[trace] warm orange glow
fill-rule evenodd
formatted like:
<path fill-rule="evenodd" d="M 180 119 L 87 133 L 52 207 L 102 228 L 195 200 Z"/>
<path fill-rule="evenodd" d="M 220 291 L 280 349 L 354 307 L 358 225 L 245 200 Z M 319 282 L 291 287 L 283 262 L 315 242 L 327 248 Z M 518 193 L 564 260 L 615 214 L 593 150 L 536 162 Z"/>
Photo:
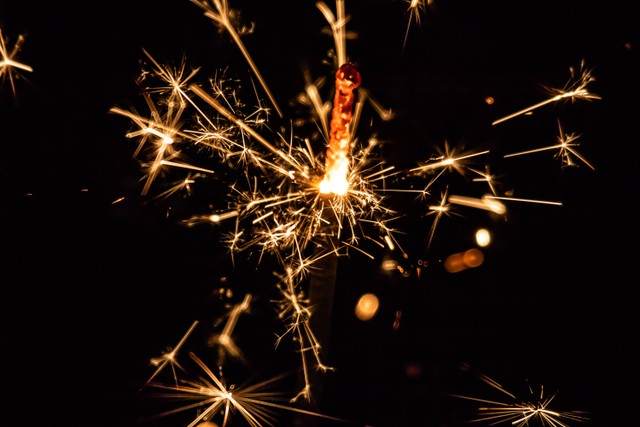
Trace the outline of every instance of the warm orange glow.
<path fill-rule="evenodd" d="M 378 311 L 379 305 L 379 301 L 376 295 L 370 293 L 366 293 L 361 296 L 358 301 L 355 308 L 355 314 L 358 319 L 363 321 L 367 321 L 372 319 Z"/>
<path fill-rule="evenodd" d="M 445 261 L 444 266 L 445 270 L 450 273 L 456 273 L 465 270 L 466 268 L 463 261 L 461 253 L 456 253 L 448 256 Z"/>
<path fill-rule="evenodd" d="M 452 254 L 447 257 L 444 264 L 445 270 L 450 273 L 457 273 L 466 270 L 466 269 L 478 267 L 484 263 L 484 255 L 479 249 L 473 248 L 466 251 Z"/>
<path fill-rule="evenodd" d="M 384 271 L 393 271 L 397 270 L 399 265 L 397 261 L 392 259 L 391 259 L 383 261 L 381 266 Z"/>
<path fill-rule="evenodd" d="M 478 267 L 483 264 L 484 260 L 484 254 L 480 250 L 476 248 L 472 248 L 464 252 L 462 256 L 462 259 L 465 266 L 472 268 Z"/>

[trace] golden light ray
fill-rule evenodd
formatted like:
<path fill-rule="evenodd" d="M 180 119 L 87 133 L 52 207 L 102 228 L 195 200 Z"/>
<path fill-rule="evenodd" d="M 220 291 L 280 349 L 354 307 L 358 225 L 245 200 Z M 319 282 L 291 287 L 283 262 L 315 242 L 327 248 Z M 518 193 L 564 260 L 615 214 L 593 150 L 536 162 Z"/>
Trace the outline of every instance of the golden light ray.
<path fill-rule="evenodd" d="M 592 74 L 592 70 L 586 68 L 584 59 L 582 60 L 578 69 L 570 66 L 570 78 L 563 88 L 549 88 L 548 90 L 552 96 L 546 100 L 518 111 L 493 122 L 492 125 L 496 125 L 511 119 L 530 112 L 546 105 L 564 100 L 569 100 L 573 101 L 578 100 L 598 100 L 602 98 L 595 94 L 589 92 L 587 86 L 595 80 Z"/>
<path fill-rule="evenodd" d="M 175 346 L 169 352 L 164 354 L 159 357 L 152 359 L 151 363 L 157 368 L 147 381 L 144 386 L 148 386 L 160 373 L 168 364 L 171 365 L 174 381 L 177 385 L 178 379 L 175 368 L 183 369 L 177 361 L 177 356 L 178 352 L 199 323 L 198 321 L 194 321 L 187 331 Z"/>
<path fill-rule="evenodd" d="M 505 155 L 504 157 L 511 157 L 551 150 L 558 150 L 556 157 L 561 159 L 563 166 L 575 166 L 575 163 L 572 158 L 572 155 L 581 161 L 591 169 L 594 170 L 596 169 L 579 153 L 572 147 L 577 147 L 580 145 L 574 142 L 582 135 L 577 135 L 574 133 L 566 134 L 563 130 L 562 125 L 558 119 L 558 125 L 559 133 L 557 138 L 558 144 L 550 146 L 513 153 Z"/>
<path fill-rule="evenodd" d="M 168 400 L 184 401 L 188 403 L 160 413 L 157 417 L 164 417 L 190 410 L 196 410 L 196 415 L 186 427 L 194 427 L 203 422 L 212 420 L 221 421 L 221 427 L 233 425 L 241 419 L 248 423 L 251 427 L 275 426 L 278 419 L 276 410 L 287 411 L 344 423 L 346 420 L 311 411 L 300 409 L 280 402 L 285 402 L 281 392 L 270 391 L 272 385 L 283 379 L 285 375 L 280 375 L 257 383 L 244 386 L 238 385 L 226 385 L 227 381 L 220 375 L 216 375 L 195 353 L 191 352 L 189 356 L 203 374 L 197 375 L 190 375 L 185 371 L 176 385 L 167 384 L 157 381 L 153 382 L 149 385 L 159 391 L 155 396 Z"/>
<path fill-rule="evenodd" d="M 228 318 L 223 329 L 219 334 L 215 335 L 209 340 L 210 345 L 218 348 L 218 359 L 220 363 L 224 361 L 226 355 L 245 361 L 243 353 L 236 344 L 232 336 L 239 318 L 241 314 L 249 311 L 252 297 L 251 293 L 247 293 L 243 299 L 243 301 L 235 305 L 228 314 Z"/>
<path fill-rule="evenodd" d="M 2 33 L 2 29 L 0 29 L 0 78 L 3 82 L 8 79 L 13 94 L 16 95 L 15 80 L 20 76 L 19 71 L 33 72 L 33 68 L 26 64 L 17 61 L 15 58 L 17 54 L 20 50 L 25 40 L 23 34 L 19 35 L 11 51 L 7 50 L 5 38 Z"/>
<path fill-rule="evenodd" d="M 278 287 L 281 296 L 279 300 L 274 301 L 278 311 L 278 316 L 285 324 L 285 332 L 279 335 L 276 341 L 277 347 L 285 336 L 291 335 L 293 340 L 298 345 L 304 382 L 304 387 L 291 399 L 292 403 L 301 398 L 311 401 L 311 387 L 307 354 L 311 354 L 315 362 L 315 368 L 324 372 L 334 369 L 322 362 L 321 345 L 310 326 L 309 321 L 313 313 L 313 307 L 309 306 L 310 302 L 295 280 L 293 269 L 289 267 L 286 275 L 278 275 L 280 281 Z"/>
<path fill-rule="evenodd" d="M 283 114 L 265 80 L 241 39 L 240 35 L 234 26 L 232 21 L 231 12 L 228 6 L 227 0 L 190 0 L 195 4 L 205 11 L 205 15 L 218 25 L 226 30 L 237 46 L 261 85 L 278 115 L 282 118 Z"/>
<path fill-rule="evenodd" d="M 427 6 L 432 4 L 432 0 L 403 0 L 407 5 L 407 9 L 409 16 L 404 38 L 403 43 L 403 48 L 405 48 L 407 43 L 411 26 L 415 24 L 415 25 L 419 26 L 421 23 L 421 16 L 425 11 Z"/>
<path fill-rule="evenodd" d="M 489 422 L 489 425 L 509 424 L 516 427 L 530 426 L 535 422 L 542 427 L 546 426 L 555 427 L 571 427 L 567 423 L 572 421 L 579 422 L 587 421 L 586 413 L 581 411 L 565 411 L 553 410 L 550 406 L 558 393 L 555 393 L 549 396 L 545 395 L 544 386 L 540 386 L 539 393 L 534 393 L 532 386 L 528 384 L 529 396 L 517 396 L 503 388 L 500 384 L 484 375 L 479 378 L 486 384 L 508 397 L 507 401 L 499 399 L 490 399 L 454 394 L 455 397 L 484 404 L 477 408 L 478 417 L 471 421 L 476 422 Z"/>
<path fill-rule="evenodd" d="M 495 198 L 488 195 L 484 196 L 480 199 L 471 197 L 456 195 L 452 195 L 448 197 L 448 201 L 451 203 L 484 210 L 490 211 L 500 215 L 506 214 L 506 207 Z"/>
<path fill-rule="evenodd" d="M 461 153 L 460 155 L 456 155 L 456 149 L 450 149 L 447 141 L 446 141 L 443 149 L 441 155 L 428 161 L 423 165 L 409 169 L 409 172 L 418 173 L 431 172 L 440 169 L 446 170 L 447 169 L 454 169 L 460 173 L 463 173 L 464 160 L 487 154 L 491 151 L 487 150 L 474 153 Z"/>
<path fill-rule="evenodd" d="M 335 56 L 336 60 L 335 67 L 337 69 L 347 62 L 346 43 L 347 34 L 345 27 L 350 18 L 345 13 L 345 0 L 336 0 L 336 14 L 334 15 L 330 8 L 325 3 L 321 1 L 316 2 L 316 6 L 321 12 L 330 26 L 332 36 L 333 36 L 336 54 Z"/>

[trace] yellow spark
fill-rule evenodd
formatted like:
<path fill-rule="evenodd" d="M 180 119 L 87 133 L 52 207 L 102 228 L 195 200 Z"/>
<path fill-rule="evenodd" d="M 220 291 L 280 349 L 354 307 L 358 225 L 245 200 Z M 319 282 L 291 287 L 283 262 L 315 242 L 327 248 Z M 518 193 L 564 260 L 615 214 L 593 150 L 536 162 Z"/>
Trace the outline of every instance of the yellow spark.
<path fill-rule="evenodd" d="M 174 381 L 177 383 L 177 374 L 175 370 L 176 366 L 181 369 L 183 368 L 178 364 L 177 357 L 178 352 L 184 344 L 199 322 L 198 321 L 194 321 L 188 330 L 170 352 L 166 353 L 159 357 L 152 359 L 151 363 L 155 366 L 159 366 L 146 382 L 145 386 L 149 385 L 160 372 L 165 368 L 167 364 L 170 364 L 172 369 Z"/>
<path fill-rule="evenodd" d="M 447 203 L 447 199 L 448 187 L 441 196 L 439 204 L 435 205 L 429 206 L 429 211 L 426 215 L 435 215 L 432 225 L 430 229 L 428 240 L 427 247 L 430 247 L 435 233 L 436 228 L 440 220 L 443 215 L 450 215 L 450 207 Z"/>
<path fill-rule="evenodd" d="M 300 409 L 279 403 L 281 399 L 281 393 L 269 391 L 269 386 L 282 379 L 285 375 L 280 375 L 261 382 L 245 386 L 232 385 L 228 387 L 222 377 L 217 375 L 197 356 L 191 351 L 190 357 L 205 375 L 197 375 L 195 379 L 181 378 L 180 383 L 176 385 L 169 385 L 156 382 L 151 384 L 154 388 L 165 391 L 161 396 L 168 399 L 180 399 L 190 402 L 183 406 L 165 411 L 158 415 L 166 416 L 190 410 L 195 410 L 197 415 L 186 427 L 194 427 L 205 421 L 209 421 L 217 417 L 221 418 L 221 426 L 225 427 L 235 423 L 231 418 L 237 416 L 242 419 L 251 427 L 262 427 L 275 425 L 277 418 L 275 410 L 283 410 L 335 421 L 345 422 L 342 419 L 310 411 Z"/>
<path fill-rule="evenodd" d="M 329 23 L 334 40 L 336 55 L 336 59 L 335 68 L 338 68 L 347 62 L 346 45 L 346 32 L 345 27 L 350 18 L 350 17 L 345 14 L 345 4 L 344 0 L 336 0 L 336 16 L 324 2 L 320 1 L 316 2 L 316 6 L 324 16 L 328 23 Z"/>
<path fill-rule="evenodd" d="M 406 31 L 405 36 L 403 43 L 403 48 L 405 47 L 408 39 L 409 33 L 412 23 L 414 23 L 419 26 L 421 22 L 421 15 L 425 10 L 427 5 L 431 5 L 432 0 L 404 0 L 407 5 L 407 10 L 409 13 L 409 17 Z"/>
<path fill-rule="evenodd" d="M 601 97 L 588 91 L 587 86 L 595 80 L 591 73 L 592 69 L 586 69 L 584 59 L 577 70 L 570 66 L 570 78 L 563 88 L 549 88 L 548 91 L 553 95 L 546 100 L 511 114 L 493 122 L 492 126 L 501 123 L 518 116 L 522 115 L 549 104 L 563 100 L 569 100 L 574 101 L 579 99 L 588 101 L 601 99 Z"/>
<path fill-rule="evenodd" d="M 532 421 L 538 421 L 541 426 L 562 427 L 569 427 L 568 421 L 582 422 L 588 420 L 582 411 L 563 411 L 553 410 L 549 407 L 557 394 L 545 397 L 544 386 L 540 386 L 540 392 L 536 395 L 529 384 L 530 397 L 518 397 L 505 389 L 495 381 L 483 375 L 480 379 L 493 388 L 509 397 L 510 401 L 495 400 L 459 395 L 452 395 L 455 397 L 490 405 L 477 407 L 479 417 L 472 421 L 477 422 L 487 421 L 494 425 L 506 423 L 516 427 L 529 426 Z"/>
<path fill-rule="evenodd" d="M 594 170 L 596 169 L 579 153 L 573 148 L 579 146 L 579 144 L 574 142 L 582 135 L 577 135 L 573 133 L 569 134 L 565 134 L 562 128 L 560 121 L 558 121 L 559 134 L 557 138 L 558 144 L 550 146 L 534 149 L 524 151 L 505 155 L 504 158 L 534 153 L 549 150 L 558 150 L 556 157 L 561 159 L 563 166 L 576 166 L 571 156 L 572 155 L 579 159 L 591 169 Z"/>
<path fill-rule="evenodd" d="M 23 35 L 19 35 L 13 48 L 11 51 L 7 50 L 4 37 L 0 28 L 0 78 L 4 82 L 8 77 L 14 97 L 16 93 L 15 81 L 20 75 L 17 70 L 31 72 L 34 70 L 29 66 L 14 59 L 21 48 L 25 39 Z"/>
<path fill-rule="evenodd" d="M 270 151 L 283 159 L 297 170 L 302 171 L 301 167 L 288 156 L 280 150 L 277 149 L 263 137 L 252 128 L 247 125 L 241 120 L 234 115 L 214 98 L 202 89 L 196 84 L 189 85 L 190 90 L 215 109 L 226 118 L 254 138 Z"/>
<path fill-rule="evenodd" d="M 409 172 L 426 172 L 437 169 L 448 169 L 452 168 L 456 170 L 460 173 L 462 173 L 462 161 L 471 158 L 489 153 L 489 150 L 482 151 L 476 153 L 462 154 L 458 156 L 455 155 L 455 150 L 450 150 L 447 142 L 445 140 L 445 146 L 442 155 L 434 159 L 436 161 L 429 163 L 410 169 Z"/>
<path fill-rule="evenodd" d="M 235 305 L 230 312 L 226 323 L 222 331 L 218 335 L 211 338 L 210 343 L 215 346 L 218 346 L 219 352 L 218 362 L 221 363 L 227 354 L 233 357 L 243 360 L 244 358 L 241 351 L 234 342 L 232 335 L 239 318 L 241 314 L 248 311 L 250 307 L 250 303 L 252 296 L 249 292 L 245 296 L 242 302 Z"/>
<path fill-rule="evenodd" d="M 309 378 L 309 369 L 307 359 L 307 353 L 311 352 L 315 360 L 317 369 L 324 371 L 332 370 L 333 368 L 324 364 L 321 357 L 321 344 L 315 336 L 309 324 L 309 320 L 312 315 L 312 310 L 309 306 L 309 301 L 302 290 L 294 281 L 293 269 L 289 267 L 286 276 L 279 276 L 281 280 L 278 289 L 282 297 L 280 300 L 273 301 L 279 309 L 278 313 L 278 317 L 286 322 L 286 329 L 284 333 L 279 336 L 276 342 L 277 347 L 282 339 L 289 334 L 293 335 L 293 339 L 297 342 L 300 350 L 301 361 L 303 376 L 305 383 L 302 390 L 290 401 L 295 402 L 301 397 L 309 401 L 311 400 L 311 386 Z"/>
<path fill-rule="evenodd" d="M 533 199 L 518 198 L 502 196 L 494 196 L 488 195 L 484 198 L 490 199 L 501 200 L 512 201 L 532 203 L 541 204 L 551 205 L 562 206 L 562 202 L 548 201 Z"/>
<path fill-rule="evenodd" d="M 205 11 L 205 16 L 209 18 L 216 24 L 225 29 L 234 41 L 269 98 L 277 113 L 282 118 L 283 114 L 265 80 L 242 41 L 240 36 L 233 24 L 232 19 L 232 11 L 229 9 L 227 0 L 190 0 L 195 4 Z"/>
<path fill-rule="evenodd" d="M 493 195 L 496 195 L 496 190 L 494 185 L 495 183 L 494 178 L 489 171 L 489 167 L 488 164 L 485 168 L 485 172 L 482 172 L 475 169 L 469 168 L 469 170 L 481 176 L 478 178 L 474 178 L 473 181 L 476 182 L 487 182 L 488 185 Z"/>

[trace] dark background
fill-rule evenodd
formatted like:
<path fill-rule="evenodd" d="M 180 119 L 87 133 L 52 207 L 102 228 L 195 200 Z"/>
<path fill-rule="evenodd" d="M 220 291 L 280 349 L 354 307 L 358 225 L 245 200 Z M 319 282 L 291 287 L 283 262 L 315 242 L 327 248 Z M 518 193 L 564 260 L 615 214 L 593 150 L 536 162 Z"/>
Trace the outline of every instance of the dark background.
<path fill-rule="evenodd" d="M 426 216 L 427 202 L 396 200 L 405 217 L 408 276 L 380 274 L 381 253 L 373 261 L 355 254 L 339 263 L 331 348 L 338 369 L 328 380 L 323 411 L 364 426 L 457 426 L 475 418 L 475 404 L 449 395 L 470 394 L 488 399 L 505 398 L 479 380 L 484 374 L 528 400 L 527 381 L 536 389 L 543 383 L 546 395 L 558 391 L 552 409 L 588 411 L 586 426 L 633 426 L 638 398 L 637 209 L 639 63 L 638 16 L 628 2 L 563 1 L 521 2 L 436 0 L 410 29 L 407 44 L 402 47 L 408 18 L 406 2 L 346 0 L 349 26 L 360 38 L 348 42 L 347 52 L 363 74 L 363 86 L 397 115 L 391 122 L 381 122 L 368 110 L 362 127 L 382 140 L 385 159 L 403 169 L 430 158 L 444 144 L 491 151 L 491 168 L 517 197 L 561 201 L 563 206 L 508 203 L 508 215 L 498 218 L 461 207 L 459 216 L 444 218 L 429 249 L 426 242 L 433 217 Z M 34 68 L 16 83 L 16 97 L 6 80 L 0 87 L 0 170 L 3 259 L 2 279 L 3 405 L 7 419 L 54 426 L 148 426 L 142 417 L 168 409 L 164 402 L 139 396 L 138 389 L 154 371 L 148 361 L 176 343 L 195 319 L 210 328 L 225 311 L 222 304 L 241 301 L 241 289 L 259 290 L 251 314 L 241 318 L 235 338 L 251 363 L 231 371 L 230 382 L 295 369 L 298 360 L 286 343 L 274 350 L 275 333 L 281 327 L 267 301 L 274 279 L 270 265 L 241 264 L 234 269 L 215 229 L 181 227 L 178 220 L 193 208 L 202 208 L 204 195 L 160 201 L 140 195 L 142 171 L 132 156 L 136 144 L 124 137 L 132 127 L 126 118 L 108 113 L 112 106 L 145 108 L 135 83 L 144 48 L 164 63 L 178 63 L 183 56 L 206 77 L 223 68 L 242 81 L 251 75 L 236 47 L 189 1 L 135 1 L 51 2 L 1 0 L 0 23 L 9 50 L 20 33 L 27 39 L 17 59 Z M 303 113 L 291 102 L 304 87 L 303 69 L 331 78 L 331 67 L 321 64 L 333 42 L 320 32 L 326 23 L 313 2 L 230 2 L 256 30 L 243 40 L 289 119 Z M 547 98 L 543 86 L 562 87 L 583 58 L 597 79 L 589 88 L 603 100 L 556 103 L 493 127 L 492 121 Z M 444 273 L 442 262 L 447 255 L 471 248 L 470 232 L 479 225 L 490 226 L 496 236 L 481 267 L 454 274 Z M 567 131 L 581 134 L 578 150 L 593 166 L 563 167 L 552 151 L 504 160 L 503 154 L 554 144 L 559 119 Z M 382 306 L 374 319 L 365 323 L 352 316 L 356 300 L 364 291 L 378 294 Z M 150 425 L 188 425 L 194 412 L 154 420 Z M 450 193 L 468 195 L 472 186 L 452 177 Z M 229 299 L 217 295 L 219 288 L 237 289 Z M 417 277 L 418 261 L 429 262 Z M 392 327 L 399 312 L 400 327 Z"/>

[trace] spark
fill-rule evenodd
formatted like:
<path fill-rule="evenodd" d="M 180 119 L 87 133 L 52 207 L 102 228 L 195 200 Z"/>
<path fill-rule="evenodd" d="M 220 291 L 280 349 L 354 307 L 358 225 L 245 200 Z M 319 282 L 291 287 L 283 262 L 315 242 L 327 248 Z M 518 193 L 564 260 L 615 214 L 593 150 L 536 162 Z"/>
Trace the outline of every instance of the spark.
<path fill-rule="evenodd" d="M 464 160 L 478 156 L 488 154 L 489 150 L 482 151 L 480 152 L 456 155 L 456 149 L 450 149 L 448 144 L 445 140 L 445 145 L 440 156 L 430 160 L 426 164 L 410 169 L 409 172 L 430 172 L 434 170 L 440 169 L 444 170 L 453 169 L 462 174 L 463 171 Z"/>
<path fill-rule="evenodd" d="M 505 155 L 504 158 L 528 154 L 550 150 L 558 150 L 556 157 L 561 159 L 563 166 L 574 166 L 576 165 L 573 160 L 572 155 L 579 159 L 591 169 L 594 170 L 596 169 L 579 153 L 573 147 L 579 146 L 579 144 L 575 142 L 581 135 L 577 135 L 574 133 L 566 134 L 563 130 L 561 123 L 558 120 L 558 125 L 559 133 L 557 138 L 558 144 L 550 146 L 524 151 Z"/>
<path fill-rule="evenodd" d="M 158 368 L 155 371 L 146 382 L 145 386 L 149 385 L 168 364 L 171 366 L 174 380 L 177 384 L 177 373 L 175 368 L 183 369 L 177 361 L 177 355 L 179 350 L 180 350 L 199 322 L 198 321 L 194 321 L 187 331 L 175 346 L 169 352 L 164 354 L 159 357 L 152 359 L 151 363 Z"/>
<path fill-rule="evenodd" d="M 512 201 L 531 203 L 551 205 L 562 206 L 562 202 L 550 201 L 541 200 L 533 199 L 518 198 L 503 196 L 498 196 L 486 195 L 485 198 L 490 199 Z"/>
<path fill-rule="evenodd" d="M 571 100 L 572 102 L 576 100 L 599 100 L 601 97 L 588 91 L 587 86 L 595 80 L 592 74 L 592 70 L 585 67 L 585 61 L 582 60 L 579 68 L 570 67 L 570 78 L 563 88 L 549 88 L 548 91 L 552 96 L 546 100 L 506 116 L 493 122 L 492 125 L 496 125 L 516 117 L 530 112 L 546 105 L 564 100 Z"/>
<path fill-rule="evenodd" d="M 290 334 L 294 340 L 298 343 L 304 381 L 303 389 L 290 400 L 294 402 L 301 398 L 310 401 L 311 397 L 311 388 L 307 355 L 310 352 L 315 360 L 317 369 L 323 372 L 334 369 L 323 363 L 321 356 L 321 345 L 310 326 L 309 321 L 312 315 L 312 308 L 308 299 L 293 279 L 292 269 L 288 267 L 286 276 L 280 276 L 280 282 L 278 289 L 282 298 L 274 302 L 278 310 L 278 317 L 285 322 L 286 328 L 285 332 L 278 337 L 276 343 L 277 347 L 284 337 Z"/>
<path fill-rule="evenodd" d="M 186 405 L 165 411 L 159 416 L 167 416 L 189 410 L 198 410 L 196 416 L 186 427 L 194 427 L 202 422 L 211 420 L 217 417 L 221 418 L 221 427 L 226 427 L 235 424 L 233 417 L 237 416 L 247 422 L 250 427 L 274 426 L 277 419 L 275 410 L 284 410 L 335 421 L 345 421 L 338 418 L 296 408 L 282 403 L 281 393 L 269 391 L 268 387 L 282 378 L 282 375 L 258 383 L 246 386 L 226 385 L 226 381 L 220 376 L 215 374 L 195 353 L 191 352 L 190 357 L 200 369 L 204 375 L 198 375 L 193 379 L 182 377 L 177 385 L 164 384 L 156 381 L 150 384 L 155 388 L 162 391 L 159 396 L 168 399 L 188 401 Z"/>
<path fill-rule="evenodd" d="M 283 152 L 277 149 L 257 132 L 243 121 L 238 118 L 215 99 L 196 84 L 192 84 L 189 88 L 195 94 L 214 108 L 227 119 L 254 138 L 270 151 L 283 159 L 293 167 L 299 171 L 302 171 L 302 168 Z"/>
<path fill-rule="evenodd" d="M 283 114 L 265 80 L 241 39 L 240 35 L 234 26 L 232 19 L 234 15 L 233 11 L 229 9 L 227 0 L 190 0 L 196 5 L 205 11 L 205 16 L 209 18 L 216 24 L 227 31 L 234 41 L 265 91 L 269 99 L 279 116 L 282 118 Z"/>
<path fill-rule="evenodd" d="M 347 62 L 346 43 L 346 32 L 345 27 L 350 18 L 350 17 L 345 14 L 345 0 L 336 0 L 336 14 L 334 15 L 330 8 L 325 3 L 321 1 L 316 2 L 316 6 L 321 12 L 330 26 L 332 36 L 333 36 L 336 53 L 336 68 L 338 68 Z"/>
<path fill-rule="evenodd" d="M 239 359 L 244 360 L 241 350 L 237 346 L 232 337 L 233 332 L 238 321 L 239 316 L 243 313 L 248 311 L 250 307 L 250 303 L 252 296 L 249 292 L 245 296 L 242 302 L 235 305 L 230 312 L 226 323 L 222 331 L 217 335 L 212 337 L 210 340 L 211 345 L 218 346 L 219 359 L 221 362 L 226 354 Z"/>
<path fill-rule="evenodd" d="M 414 23 L 419 26 L 421 23 L 421 14 L 425 12 L 426 7 L 432 3 L 432 0 L 404 0 L 407 4 L 407 10 L 409 13 L 409 17 L 404 39 L 403 44 L 403 48 L 406 47 L 409 35 L 409 32 L 412 25 Z"/>
<path fill-rule="evenodd" d="M 431 245 L 436 229 L 442 216 L 447 216 L 451 215 L 450 205 L 447 203 L 447 199 L 448 187 L 441 196 L 440 202 L 436 205 L 429 206 L 429 211 L 426 215 L 435 215 L 429 234 L 427 246 L 428 247 Z"/>
<path fill-rule="evenodd" d="M 494 176 L 490 173 L 488 164 L 483 172 L 479 171 L 475 169 L 470 168 L 468 169 L 479 175 L 481 177 L 472 179 L 475 182 L 486 182 L 488 185 L 493 195 L 496 195 Z"/>
<path fill-rule="evenodd" d="M 24 35 L 19 35 L 13 47 L 10 51 L 7 48 L 5 39 L 0 28 L 0 78 L 3 82 L 8 78 L 14 97 L 16 93 L 15 80 L 20 76 L 19 71 L 33 72 L 33 68 L 28 65 L 17 61 L 15 57 L 20 50 L 25 40 Z"/>
<path fill-rule="evenodd" d="M 540 426 L 561 427 L 570 427 L 566 422 L 573 421 L 580 422 L 588 420 L 583 412 L 573 411 L 561 411 L 555 410 L 550 407 L 558 392 L 547 397 L 544 392 L 544 386 L 540 386 L 540 392 L 535 394 L 532 386 L 528 384 L 529 397 L 519 397 L 503 388 L 499 383 L 483 375 L 480 380 L 509 397 L 509 401 L 493 400 L 461 395 L 453 395 L 456 397 L 489 405 L 478 407 L 479 417 L 472 421 L 477 422 L 489 421 L 491 426 L 506 423 L 516 427 L 528 426 L 536 420 Z"/>

